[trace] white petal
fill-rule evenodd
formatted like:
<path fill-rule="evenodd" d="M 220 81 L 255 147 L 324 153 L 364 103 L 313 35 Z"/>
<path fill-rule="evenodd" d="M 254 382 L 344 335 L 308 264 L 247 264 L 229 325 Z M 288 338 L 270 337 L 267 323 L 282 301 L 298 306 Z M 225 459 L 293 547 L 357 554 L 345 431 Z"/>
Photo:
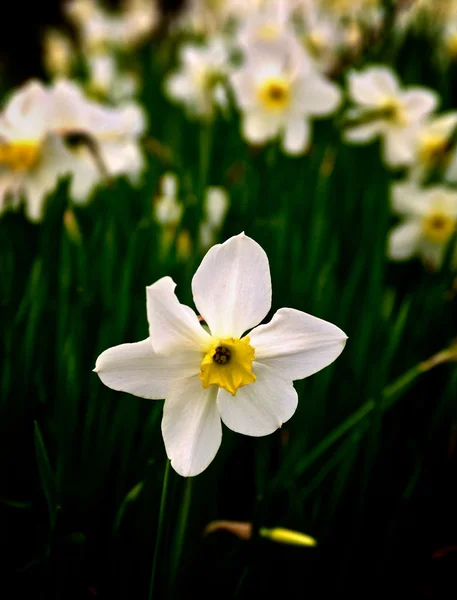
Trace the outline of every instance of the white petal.
<path fill-rule="evenodd" d="M 340 89 L 337 85 L 321 76 L 310 76 L 304 79 L 299 92 L 297 101 L 300 103 L 300 111 L 310 115 L 319 116 L 325 116 L 335 111 L 338 107 L 341 101 L 341 93 Z"/>
<path fill-rule="evenodd" d="M 95 370 L 104 384 L 112 389 L 129 393 L 146 399 L 161 399 L 165 397 L 172 384 L 178 379 L 199 373 L 199 364 L 189 361 L 187 352 L 177 352 L 169 356 L 159 355 L 154 352 L 150 338 L 137 343 L 123 344 L 107 349 L 97 358 Z"/>
<path fill-rule="evenodd" d="M 247 141 L 253 144 L 261 144 L 275 136 L 278 131 L 278 124 L 276 120 L 258 112 L 251 112 L 244 115 L 242 122 L 242 135 Z"/>
<path fill-rule="evenodd" d="M 386 132 L 383 145 L 383 157 L 386 164 L 392 167 L 406 166 L 412 163 L 414 159 L 415 143 L 414 130 L 410 128 L 393 130 Z"/>
<path fill-rule="evenodd" d="M 82 151 L 80 156 L 74 155 L 71 167 L 72 168 L 70 186 L 69 192 L 72 199 L 77 203 L 84 203 L 89 199 L 95 188 L 99 184 L 101 177 L 100 172 L 92 156 L 87 156 L 87 152 Z"/>
<path fill-rule="evenodd" d="M 398 95 L 398 82 L 394 74 L 390 69 L 383 67 L 373 67 L 359 73 L 355 72 L 349 72 L 348 79 L 349 94 L 354 101 L 364 106 L 375 106 L 386 97 Z"/>
<path fill-rule="evenodd" d="M 250 342 L 255 350 L 255 360 L 275 370 L 281 377 L 291 380 L 301 379 L 309 376 L 329 365 L 339 356 L 345 345 L 347 337 L 343 331 L 333 324 L 298 310 L 289 308 L 278 309 L 269 324 L 259 326 L 250 332 Z"/>
<path fill-rule="evenodd" d="M 179 72 L 171 75 L 164 81 L 164 90 L 166 95 L 170 98 L 174 100 L 186 100 L 189 96 L 193 94 L 191 82 L 187 75 Z"/>
<path fill-rule="evenodd" d="M 44 135 L 48 124 L 47 119 L 49 116 L 49 96 L 48 92 L 41 83 L 35 80 L 31 80 L 19 88 L 11 97 L 4 110 L 4 116 L 5 120 L 15 132 L 18 138 L 39 139 Z"/>
<path fill-rule="evenodd" d="M 254 372 L 257 378 L 255 382 L 240 388 L 234 397 L 224 389 L 220 388 L 217 401 L 221 417 L 225 425 L 234 431 L 246 435 L 257 437 L 270 434 L 280 427 L 285 422 L 291 418 L 297 408 L 298 400 L 297 393 L 291 382 L 280 377 L 265 365 L 254 363 Z"/>
<path fill-rule="evenodd" d="M 413 256 L 416 252 L 421 235 L 420 224 L 418 220 L 410 220 L 397 226 L 391 232 L 388 241 L 388 256 L 393 260 L 400 261 L 407 260 Z"/>
<path fill-rule="evenodd" d="M 231 75 L 230 82 L 234 90 L 237 104 L 239 108 L 243 110 L 243 111 L 251 109 L 255 106 L 256 101 L 252 73 L 248 68 L 240 68 Z"/>
<path fill-rule="evenodd" d="M 359 125 L 351 127 L 345 130 L 343 136 L 345 141 L 352 143 L 366 143 L 371 141 L 375 139 L 381 132 L 383 128 L 381 121 L 372 121 L 374 122 Z"/>
<path fill-rule="evenodd" d="M 284 151 L 289 154 L 294 155 L 301 154 L 308 148 L 310 140 L 310 129 L 309 122 L 303 117 L 290 119 L 288 122 L 284 133 L 283 142 Z"/>
<path fill-rule="evenodd" d="M 208 222 L 213 228 L 219 228 L 222 224 L 229 206 L 229 200 L 227 191 L 221 187 L 207 187 L 204 203 L 204 208 Z"/>
<path fill-rule="evenodd" d="M 207 322 L 213 335 L 223 337 L 239 337 L 247 330 L 258 324 L 267 314 L 271 306 L 271 282 L 269 265 L 267 255 L 257 242 L 242 233 L 229 239 L 224 243 L 213 246 L 204 257 L 192 280 L 192 289 L 195 304 Z"/>
<path fill-rule="evenodd" d="M 87 130 L 88 119 L 89 115 L 89 103 L 78 86 L 73 82 L 63 80 L 59 80 L 54 85 L 50 92 L 52 105 L 51 122 L 53 129 L 60 132 L 72 131 Z"/>
<path fill-rule="evenodd" d="M 454 150 L 452 155 L 451 156 L 448 168 L 446 169 L 445 178 L 446 181 L 452 183 L 457 183 L 457 151 L 455 150 Z"/>
<path fill-rule="evenodd" d="M 160 178 L 160 189 L 162 194 L 167 197 L 176 198 L 178 191 L 178 178 L 176 174 L 172 172 L 167 172 Z"/>
<path fill-rule="evenodd" d="M 180 303 L 174 292 L 176 285 L 170 277 L 164 277 L 145 289 L 147 293 L 147 311 L 150 335 L 154 351 L 162 353 L 171 353 L 178 352 L 182 349 L 187 351 L 193 360 L 198 360 L 199 364 L 202 359 L 202 353 L 206 350 L 209 340 L 209 335 L 201 326 L 195 313 L 187 306 Z"/>
<path fill-rule="evenodd" d="M 421 239 L 418 245 L 417 253 L 421 258 L 424 263 L 428 266 L 434 269 L 438 269 L 441 265 L 444 259 L 446 250 L 447 248 L 447 244 L 437 244 L 431 243 L 424 239 Z"/>
<path fill-rule="evenodd" d="M 419 216 L 423 215 L 428 206 L 428 202 L 424 202 L 424 193 L 414 182 L 408 181 L 392 184 L 391 190 L 392 210 L 398 214 L 402 215 L 414 215 Z"/>
<path fill-rule="evenodd" d="M 164 407 L 162 425 L 162 432 L 167 454 L 175 471 L 185 477 L 197 475 L 206 469 L 215 457 L 221 443 L 222 435 L 221 423 L 216 403 L 217 385 L 204 389 L 198 377 L 191 377 L 180 380 L 174 384 L 167 395 Z"/>
<path fill-rule="evenodd" d="M 402 99 L 403 101 L 405 110 L 411 121 L 417 121 L 422 119 L 436 109 L 439 101 L 439 96 L 434 91 L 423 88 L 409 88 L 403 95 Z"/>

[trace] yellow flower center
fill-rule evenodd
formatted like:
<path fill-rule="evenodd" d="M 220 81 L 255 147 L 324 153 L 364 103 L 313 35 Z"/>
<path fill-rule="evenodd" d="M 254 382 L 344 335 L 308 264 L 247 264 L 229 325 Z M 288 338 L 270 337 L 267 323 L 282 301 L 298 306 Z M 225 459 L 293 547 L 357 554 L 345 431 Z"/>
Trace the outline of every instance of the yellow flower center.
<path fill-rule="evenodd" d="M 40 156 L 40 147 L 35 141 L 22 141 L 21 142 L 7 143 L 0 143 L 0 164 L 19 172 L 25 172 L 30 170 L 38 163 Z"/>
<path fill-rule="evenodd" d="M 250 337 L 239 338 L 229 338 L 225 339 L 213 338 L 212 343 L 203 359 L 199 376 L 202 381 L 203 388 L 207 388 L 211 385 L 217 385 L 225 389 L 234 396 L 239 388 L 255 381 L 256 377 L 252 371 L 252 364 L 255 354 L 254 350 L 250 344 Z"/>
<path fill-rule="evenodd" d="M 439 244 L 443 244 L 447 243 L 455 231 L 457 223 L 455 218 L 440 210 L 435 210 L 435 211 L 424 217 L 422 221 L 422 227 L 423 233 L 427 240 L 433 243 Z"/>
<path fill-rule="evenodd" d="M 394 98 L 387 98 L 381 103 L 380 107 L 384 118 L 389 121 L 396 126 L 403 127 L 407 126 L 409 122 L 404 110 L 403 106 Z"/>
<path fill-rule="evenodd" d="M 284 77 L 271 77 L 264 80 L 258 89 L 258 98 L 261 105 L 268 111 L 275 112 L 279 112 L 285 109 L 289 103 L 291 93 L 290 84 Z"/>
<path fill-rule="evenodd" d="M 428 166 L 428 165 L 436 163 L 441 159 L 446 159 L 446 152 L 447 140 L 445 137 L 435 134 L 428 134 L 423 136 L 419 143 L 419 161 Z"/>

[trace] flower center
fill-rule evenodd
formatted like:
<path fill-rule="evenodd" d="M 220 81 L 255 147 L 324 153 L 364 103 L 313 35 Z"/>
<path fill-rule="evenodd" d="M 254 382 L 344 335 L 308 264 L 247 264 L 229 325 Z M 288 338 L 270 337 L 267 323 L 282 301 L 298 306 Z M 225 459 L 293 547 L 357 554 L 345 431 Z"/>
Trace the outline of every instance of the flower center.
<path fill-rule="evenodd" d="M 31 170 L 38 162 L 40 157 L 40 146 L 34 141 L 20 141 L 22 142 L 6 143 L 0 143 L 0 164 L 8 167 L 15 171 L 24 172 Z"/>
<path fill-rule="evenodd" d="M 395 98 L 387 98 L 381 103 L 380 107 L 382 114 L 383 118 L 389 121 L 393 124 L 397 126 L 403 127 L 407 126 L 409 122 L 403 107 Z"/>
<path fill-rule="evenodd" d="M 250 337 L 245 337 L 241 339 L 233 338 L 221 339 L 217 338 L 213 340 L 204 357 L 201 364 L 201 370 L 199 377 L 202 381 L 203 388 L 207 388 L 211 385 L 217 385 L 225 389 L 234 396 L 239 388 L 255 381 L 256 377 L 252 371 L 252 364 L 255 354 L 254 350 L 250 344 Z"/>
<path fill-rule="evenodd" d="M 284 110 L 290 102 L 290 83 L 285 78 L 279 77 L 271 77 L 264 80 L 258 89 L 258 99 L 263 108 L 271 112 L 278 112 Z"/>
<path fill-rule="evenodd" d="M 444 244 L 449 241 L 450 238 L 453 234 L 456 228 L 456 219 L 445 213 L 446 212 L 436 211 L 423 218 L 422 224 L 422 228 L 424 235 L 430 242 L 438 244 Z"/>
<path fill-rule="evenodd" d="M 446 160 L 446 155 L 447 141 L 445 137 L 434 134 L 424 135 L 419 144 L 419 158 L 422 163 L 426 165 L 435 164 L 441 159 Z"/>

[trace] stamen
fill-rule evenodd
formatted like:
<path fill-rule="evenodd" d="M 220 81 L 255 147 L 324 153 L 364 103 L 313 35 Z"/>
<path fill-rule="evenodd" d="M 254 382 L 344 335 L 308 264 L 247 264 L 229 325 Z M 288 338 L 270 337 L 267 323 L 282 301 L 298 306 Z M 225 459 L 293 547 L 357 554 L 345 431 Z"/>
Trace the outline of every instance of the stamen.
<path fill-rule="evenodd" d="M 218 346 L 213 356 L 213 361 L 218 364 L 222 365 L 228 363 L 230 360 L 231 353 L 228 349 L 222 346 Z"/>

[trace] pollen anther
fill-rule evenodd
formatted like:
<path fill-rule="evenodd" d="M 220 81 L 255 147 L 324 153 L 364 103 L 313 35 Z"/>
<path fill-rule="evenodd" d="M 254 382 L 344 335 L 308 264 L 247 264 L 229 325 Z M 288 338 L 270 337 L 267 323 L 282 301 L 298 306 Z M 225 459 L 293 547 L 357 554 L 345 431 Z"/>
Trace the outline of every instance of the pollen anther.
<path fill-rule="evenodd" d="M 230 350 L 223 346 L 217 346 L 215 352 L 213 356 L 213 361 L 216 363 L 221 365 L 226 364 L 230 361 L 230 357 L 231 355 Z"/>

